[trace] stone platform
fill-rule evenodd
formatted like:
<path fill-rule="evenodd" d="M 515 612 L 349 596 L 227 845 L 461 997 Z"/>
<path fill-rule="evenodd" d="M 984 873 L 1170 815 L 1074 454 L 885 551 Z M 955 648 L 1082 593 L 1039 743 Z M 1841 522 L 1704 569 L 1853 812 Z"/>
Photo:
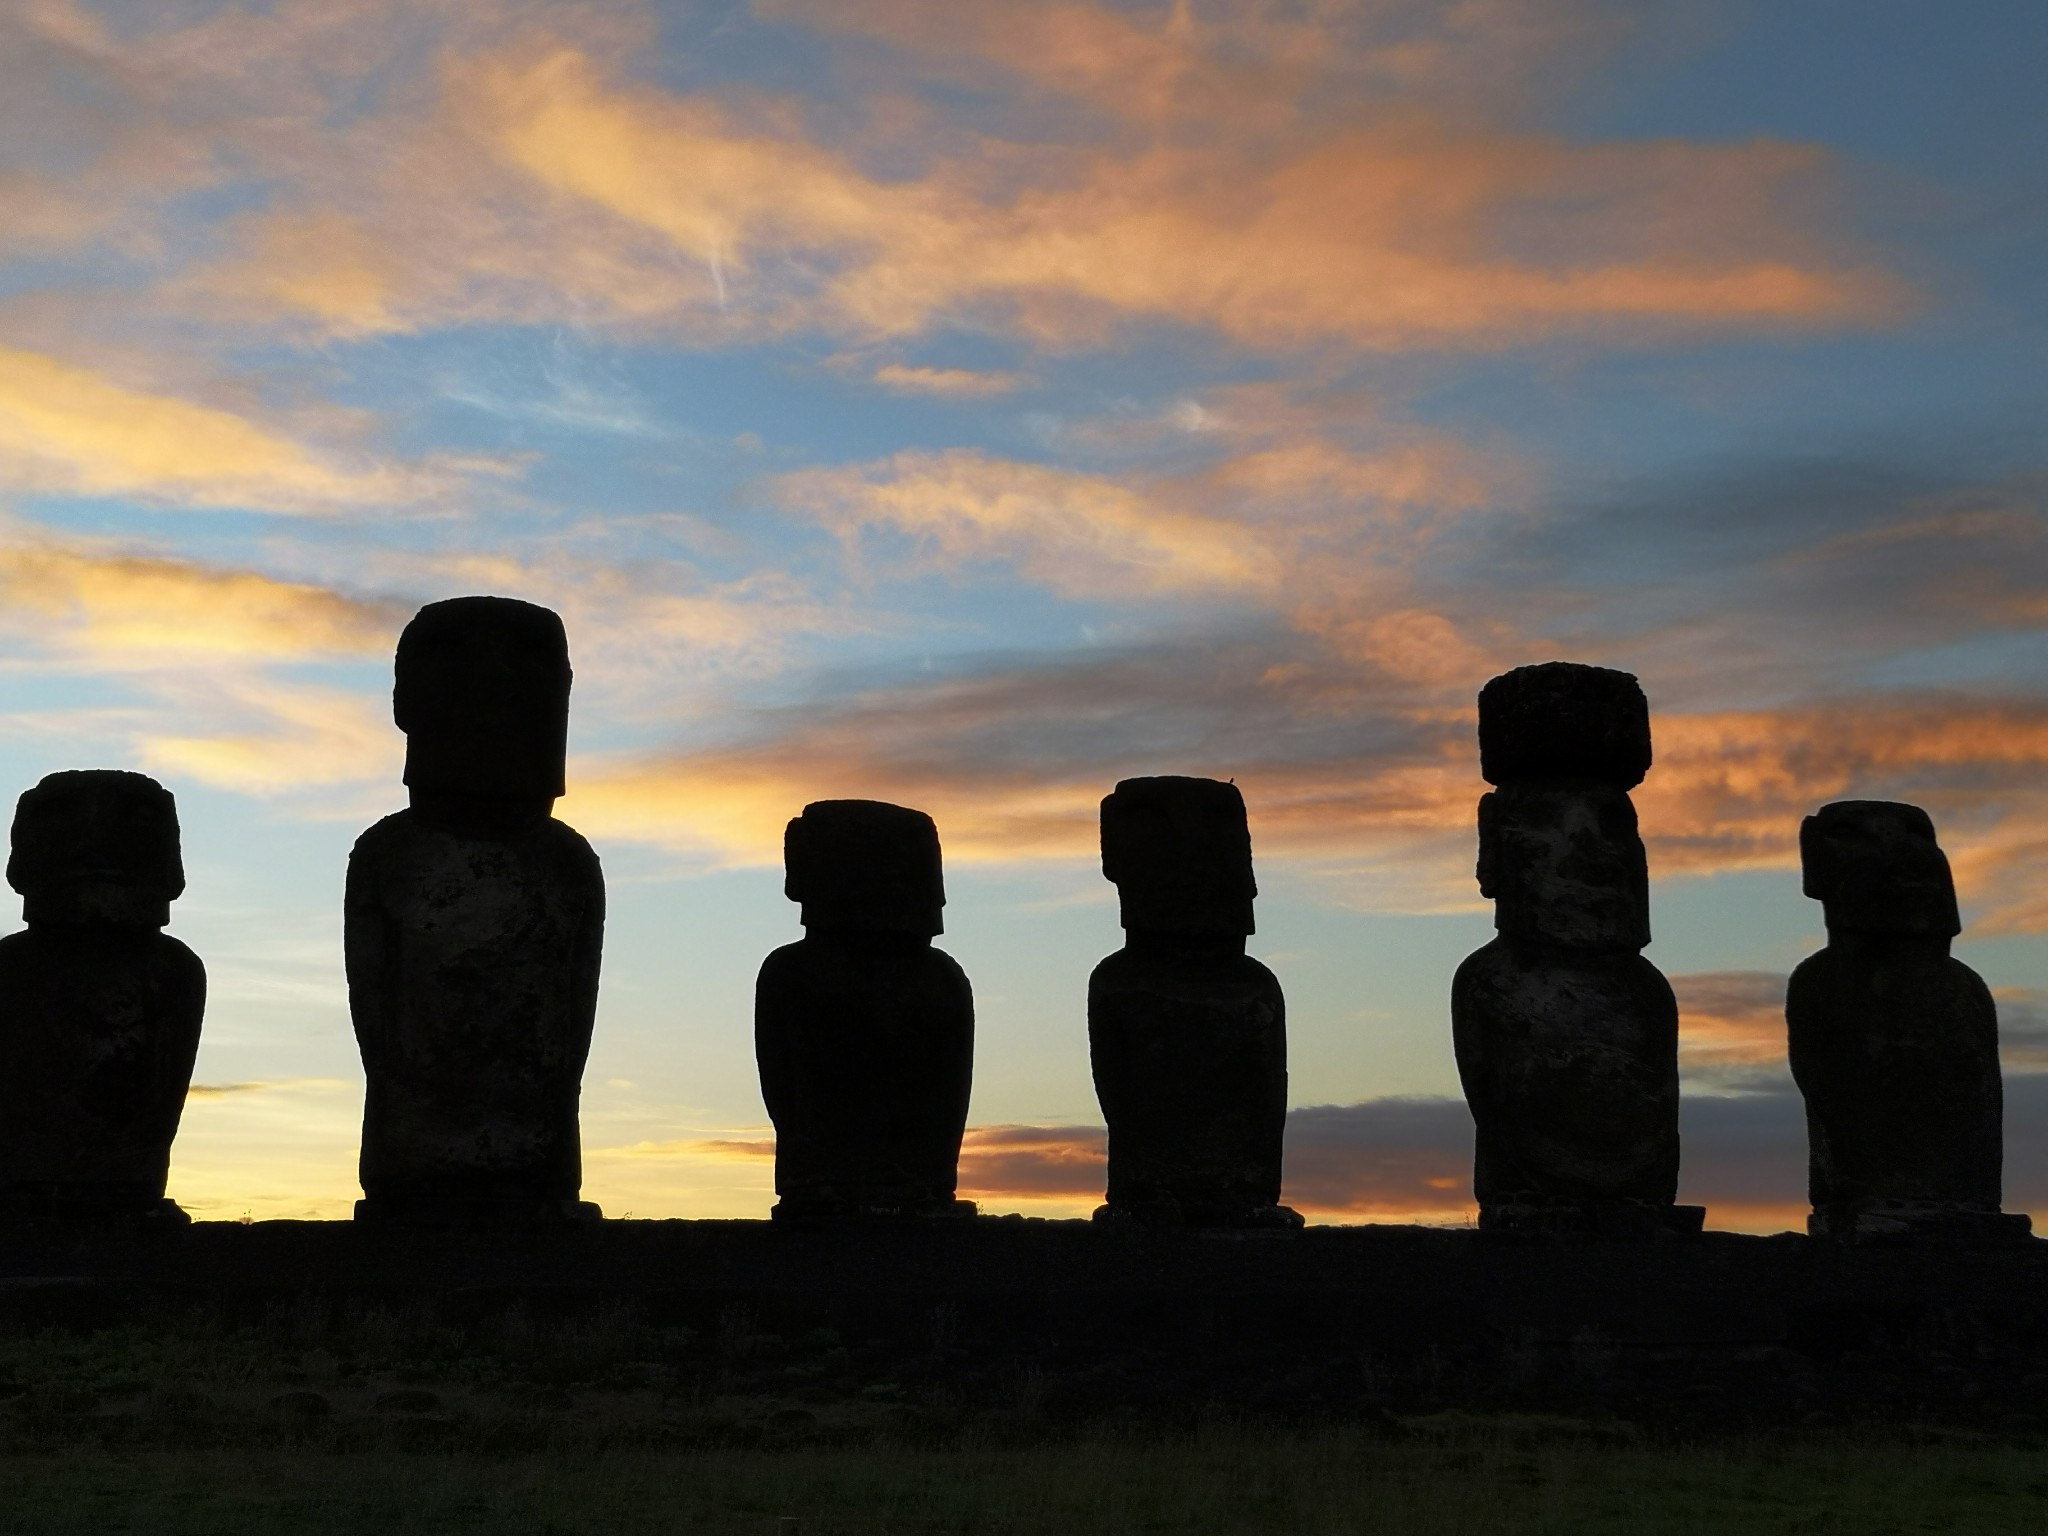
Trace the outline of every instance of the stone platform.
<path fill-rule="evenodd" d="M 1029 1371 L 1060 1401 L 1091 1411 L 1230 1405 L 1253 1410 L 1337 1412 L 1463 1408 L 1609 1412 L 1639 1418 L 1769 1421 L 1885 1415 L 2048 1427 L 2048 1241 L 1991 1251 L 1859 1250 L 1797 1236 L 1679 1235 L 1641 1244 L 1542 1245 L 1503 1241 L 1478 1232 L 1375 1225 L 1242 1234 L 1108 1229 L 1089 1223 L 986 1218 L 869 1229 L 795 1229 L 762 1221 L 611 1221 L 544 1234 L 414 1232 L 319 1222 L 207 1223 L 152 1233 L 11 1232 L 0 1241 L 0 1329 L 138 1325 L 200 1308 L 231 1322 L 377 1307 L 479 1326 L 516 1308 L 537 1321 L 609 1311 L 711 1341 L 742 1332 L 775 1351 L 809 1337 L 856 1341 L 966 1402 Z"/>

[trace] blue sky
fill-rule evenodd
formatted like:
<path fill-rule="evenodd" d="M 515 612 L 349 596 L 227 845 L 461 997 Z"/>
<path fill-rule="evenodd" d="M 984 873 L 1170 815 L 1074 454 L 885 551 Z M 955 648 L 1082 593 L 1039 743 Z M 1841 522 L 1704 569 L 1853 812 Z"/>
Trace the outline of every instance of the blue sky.
<path fill-rule="evenodd" d="M 1303 1152 L 1291 1197 L 1328 1219 L 1461 1214 L 1466 1150 L 1457 1118 L 1392 1101 L 1456 1095 L 1443 1003 L 1451 967 L 1490 930 L 1471 880 L 1474 693 L 1507 666 L 1564 656 L 1638 672 L 1655 709 L 1658 766 L 1637 796 L 1653 863 L 1656 958 L 1680 991 L 1689 1085 L 1687 1187 L 1719 1226 L 1795 1221 L 1802 1174 L 1775 999 L 1821 930 L 1796 881 L 1797 819 L 1829 798 L 1904 798 L 1930 807 L 1955 864 L 1970 927 L 1960 951 L 2001 991 L 2016 1117 L 2042 1071 L 2048 817 L 2043 492 L 2048 16 L 2037 4 L 1312 0 L 1120 5 L 1088 0 L 130 4 L 33 0 L 0 17 L 0 756 L 18 786 L 64 766 L 141 767 L 178 793 L 192 883 L 173 920 L 215 982 L 172 1192 L 202 1215 L 340 1213 L 351 1199 L 360 1083 L 340 979 L 339 885 L 353 835 L 402 800 L 387 667 L 397 629 L 420 602 L 474 590 L 521 595 L 565 614 L 577 668 L 570 793 L 557 810 L 600 848 L 614 893 L 604 996 L 586 1096 L 587 1192 L 617 1213 L 758 1214 L 770 1198 L 748 1023 L 754 966 L 797 931 L 775 867 L 781 822 L 812 798 L 866 794 L 932 811 L 948 852 L 948 946 L 976 981 L 981 1021 L 967 1181 L 992 1208 L 1085 1210 L 1099 1169 L 1080 1006 L 1088 968 L 1118 942 L 1113 895 L 1093 864 L 1094 802 L 1132 772 L 1233 776 L 1250 802 L 1262 891 L 1256 946 L 1287 985 Z M 2048 1156 L 2016 1127 L 2009 1203 L 2048 1193 Z"/>

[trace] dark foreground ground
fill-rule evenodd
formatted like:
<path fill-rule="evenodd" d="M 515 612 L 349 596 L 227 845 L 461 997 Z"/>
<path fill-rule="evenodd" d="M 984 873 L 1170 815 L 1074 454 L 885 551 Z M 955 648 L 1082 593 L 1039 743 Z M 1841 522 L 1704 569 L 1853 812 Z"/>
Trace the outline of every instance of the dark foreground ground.
<path fill-rule="evenodd" d="M 861 1532 L 1188 1531 L 2048 1531 L 2048 1243 L 1997 1253 L 1846 1252 L 1794 1237 L 1709 1236 L 1642 1247 L 1509 1247 L 1467 1231 L 1334 1227 L 1293 1235 L 1122 1234 L 1010 1219 L 875 1232 L 781 1231 L 762 1223 L 621 1222 L 556 1237 L 381 1235 L 334 1223 L 205 1224 L 160 1239 L 15 1235 L 0 1246 L 0 1530 L 39 1531 Z"/>

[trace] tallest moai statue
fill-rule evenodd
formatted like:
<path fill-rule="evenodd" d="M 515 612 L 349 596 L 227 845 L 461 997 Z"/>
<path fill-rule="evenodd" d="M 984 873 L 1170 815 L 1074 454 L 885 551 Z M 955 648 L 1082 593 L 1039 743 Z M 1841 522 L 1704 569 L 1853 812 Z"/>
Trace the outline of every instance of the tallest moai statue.
<path fill-rule="evenodd" d="M 1520 668 L 1492 679 L 1478 696 L 1481 774 L 1497 788 L 1479 803 L 1479 885 L 1496 903 L 1497 938 L 1462 963 L 1453 983 L 1452 1016 L 1456 1058 L 1476 1131 L 1474 1183 L 1482 1229 L 1564 1236 L 1625 1236 L 1699 1227 L 1702 1210 L 1674 1205 L 1679 1161 L 1676 1003 L 1667 981 L 1639 952 L 1649 942 L 1647 861 L 1629 791 L 1643 780 L 1651 761 L 1648 707 L 1635 677 L 1615 670 L 1560 662 Z"/>
<path fill-rule="evenodd" d="M 423 607 L 400 636 L 395 663 L 394 718 L 408 738 L 405 777 L 411 805 L 364 832 L 350 856 L 345 905 L 345 945 L 352 1017 L 367 1074 L 359 1217 L 435 1223 L 529 1223 L 596 1214 L 580 1202 L 578 1099 L 596 1006 L 605 891 L 597 858 L 585 840 L 550 814 L 563 785 L 571 670 L 563 624 L 549 609 L 502 597 L 463 597 Z"/>

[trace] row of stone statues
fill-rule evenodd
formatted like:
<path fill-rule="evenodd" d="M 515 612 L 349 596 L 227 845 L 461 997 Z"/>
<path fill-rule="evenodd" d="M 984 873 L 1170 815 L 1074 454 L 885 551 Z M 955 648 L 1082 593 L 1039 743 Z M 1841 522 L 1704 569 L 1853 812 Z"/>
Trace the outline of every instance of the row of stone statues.
<path fill-rule="evenodd" d="M 604 917 L 603 875 L 588 843 L 551 815 L 563 782 L 571 666 L 558 616 L 504 597 L 466 597 L 422 608 L 397 645 L 393 716 L 406 737 L 409 805 L 363 833 L 348 863 L 344 940 L 350 1007 L 367 1078 L 357 1219 L 411 1225 L 544 1225 L 596 1218 L 581 1194 L 578 1098 L 595 1015 Z M 1460 965 L 1452 989 L 1453 1044 L 1476 1131 L 1474 1182 L 1483 1230 L 1556 1237 L 1642 1237 L 1701 1229 L 1702 1209 L 1678 1205 L 1678 1011 L 1669 985 L 1648 960 L 1647 861 L 1629 794 L 1651 765 L 1648 706 L 1633 676 L 1552 662 L 1495 677 L 1480 694 L 1479 888 L 1495 902 L 1498 937 Z M 206 980 L 198 958 L 160 930 L 184 884 L 172 796 L 139 773 L 55 773 L 20 797 L 8 870 L 28 926 L 0 942 L 0 1216 L 184 1221 L 164 1195 L 168 1161 L 199 1038 Z M 1950 871 L 1925 813 L 1910 805 L 1841 801 L 1806 819 L 1801 839 L 1807 893 L 1823 901 L 1829 944 L 1793 973 L 1787 1001 L 1789 1061 L 1808 1108 L 1814 1234 L 1996 1242 L 2026 1235 L 2028 1218 L 2000 1213 L 2001 1103 L 1994 1003 L 1980 979 L 1948 953 L 1959 926 Z M 800 905 L 805 937 L 769 955 L 757 983 L 755 1032 L 763 1096 L 776 1128 L 778 1220 L 971 1216 L 955 1189 L 972 1076 L 974 1017 L 969 979 L 931 940 L 942 931 L 943 885 L 938 829 L 922 812 L 870 800 L 807 805 L 785 833 L 786 895 Z M 1126 943 L 1090 976 L 1087 1009 L 1092 1069 L 1109 1136 L 1105 1222 L 1286 1229 L 1302 1223 L 1279 1199 L 1287 1091 L 1284 999 L 1273 973 L 1244 953 L 1256 891 L 1244 801 L 1234 785 L 1193 777 L 1125 779 L 1101 804 L 1102 869 L 1118 888 Z"/>

